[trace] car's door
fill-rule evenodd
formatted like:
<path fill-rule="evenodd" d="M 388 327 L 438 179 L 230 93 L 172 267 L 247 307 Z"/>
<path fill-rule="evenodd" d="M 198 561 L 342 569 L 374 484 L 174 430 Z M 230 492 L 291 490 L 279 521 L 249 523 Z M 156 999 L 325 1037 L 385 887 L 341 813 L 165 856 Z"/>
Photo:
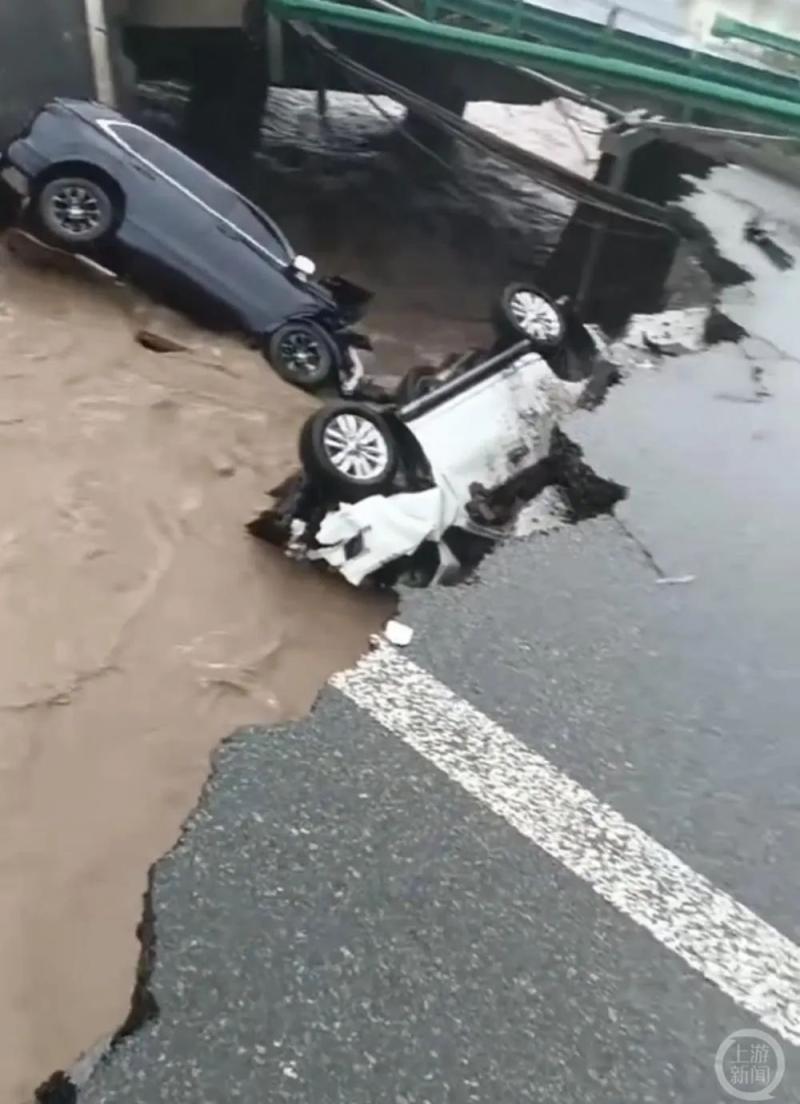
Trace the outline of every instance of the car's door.
<path fill-rule="evenodd" d="M 147 178 L 147 187 L 135 190 L 118 235 L 130 255 L 130 274 L 182 307 L 196 313 L 216 307 L 222 317 L 247 325 L 247 309 L 243 310 L 242 289 L 248 285 L 246 275 L 257 284 L 259 272 L 242 273 L 243 257 L 249 258 L 236 230 L 222 214 L 230 189 L 181 152 L 148 131 L 128 121 L 107 120 L 101 124 L 110 138 L 129 154 L 134 170 Z"/>

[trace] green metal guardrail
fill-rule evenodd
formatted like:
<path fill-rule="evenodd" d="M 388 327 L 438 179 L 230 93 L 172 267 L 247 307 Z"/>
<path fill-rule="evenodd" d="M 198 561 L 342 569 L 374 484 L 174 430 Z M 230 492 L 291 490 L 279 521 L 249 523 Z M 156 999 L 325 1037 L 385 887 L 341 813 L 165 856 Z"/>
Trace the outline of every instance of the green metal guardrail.
<path fill-rule="evenodd" d="M 532 65 L 544 70 L 567 71 L 598 80 L 604 78 L 617 85 L 674 94 L 738 112 L 753 114 L 794 131 L 800 130 L 800 102 L 748 90 L 666 69 L 647 66 L 621 58 L 510 37 L 378 11 L 334 0 L 266 0 L 268 9 L 274 15 L 289 20 L 302 20 L 392 38 L 419 46 L 448 51 L 511 65 Z"/>
<path fill-rule="evenodd" d="M 582 18 L 544 10 L 522 0 L 401 0 L 401 5 L 433 22 L 450 12 L 489 25 L 494 33 L 505 33 L 511 37 L 531 39 L 566 48 L 584 50 L 641 64 L 670 69 L 703 79 L 717 80 L 752 92 L 800 101 L 800 81 L 787 74 L 776 73 L 737 61 L 718 57 L 671 43 L 645 37 L 610 25 L 605 26 Z"/>
<path fill-rule="evenodd" d="M 735 39 L 747 42 L 780 52 L 800 57 L 800 41 L 796 39 L 774 32 L 737 21 L 725 16 L 719 15 L 716 19 L 711 32 L 717 37 L 725 39 Z"/>

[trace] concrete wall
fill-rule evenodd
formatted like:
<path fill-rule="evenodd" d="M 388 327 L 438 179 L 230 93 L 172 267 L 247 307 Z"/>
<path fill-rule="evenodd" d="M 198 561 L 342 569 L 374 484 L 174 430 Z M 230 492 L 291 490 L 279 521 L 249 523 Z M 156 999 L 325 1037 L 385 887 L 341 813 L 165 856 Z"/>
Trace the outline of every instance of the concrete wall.
<path fill-rule="evenodd" d="M 83 0 L 0 0 L 0 143 L 6 142 L 42 102 L 57 94 L 85 97 L 94 95 L 92 72 L 86 33 Z"/>

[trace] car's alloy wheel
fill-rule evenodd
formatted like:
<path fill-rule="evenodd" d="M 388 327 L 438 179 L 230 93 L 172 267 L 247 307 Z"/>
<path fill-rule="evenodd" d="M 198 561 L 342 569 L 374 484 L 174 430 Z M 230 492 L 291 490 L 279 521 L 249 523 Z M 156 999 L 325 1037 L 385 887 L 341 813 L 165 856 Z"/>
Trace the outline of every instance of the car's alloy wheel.
<path fill-rule="evenodd" d="M 379 411 L 364 403 L 345 401 L 326 404 L 306 421 L 300 436 L 300 458 L 307 478 L 316 486 L 339 501 L 356 502 L 373 494 L 388 493 L 392 488 L 400 459 L 397 441 L 389 422 Z"/>
<path fill-rule="evenodd" d="M 37 200 L 37 212 L 43 226 L 50 237 L 67 246 L 80 247 L 99 241 L 109 233 L 114 223 L 114 209 L 112 201 L 102 185 L 92 180 L 78 177 L 66 177 L 49 181 L 42 188 Z"/>
<path fill-rule="evenodd" d="M 345 476 L 357 482 L 374 481 L 382 478 L 386 473 L 389 462 L 389 451 L 385 438 L 374 422 L 356 413 L 342 413 L 328 421 L 322 435 L 323 446 L 332 465 Z"/>
<path fill-rule="evenodd" d="M 517 341 L 523 337 L 530 342 L 532 349 L 541 354 L 553 352 L 562 346 L 566 336 L 567 324 L 563 310 L 555 301 L 532 285 L 518 283 L 507 286 L 495 308 L 494 316 L 498 335 L 505 341 Z"/>
<path fill-rule="evenodd" d="M 337 351 L 333 341 L 328 334 L 313 322 L 296 322 L 286 324 L 278 329 L 269 340 L 266 350 L 268 358 L 279 375 L 292 384 L 311 390 L 318 388 L 329 381 L 335 367 Z"/>
<path fill-rule="evenodd" d="M 318 370 L 321 362 L 322 354 L 319 341 L 311 334 L 302 331 L 288 334 L 280 341 L 280 350 L 283 360 L 299 376 L 313 377 Z"/>
<path fill-rule="evenodd" d="M 508 309 L 522 331 L 537 342 L 549 343 L 560 336 L 563 326 L 558 309 L 544 297 L 531 290 L 521 289 L 509 295 Z"/>

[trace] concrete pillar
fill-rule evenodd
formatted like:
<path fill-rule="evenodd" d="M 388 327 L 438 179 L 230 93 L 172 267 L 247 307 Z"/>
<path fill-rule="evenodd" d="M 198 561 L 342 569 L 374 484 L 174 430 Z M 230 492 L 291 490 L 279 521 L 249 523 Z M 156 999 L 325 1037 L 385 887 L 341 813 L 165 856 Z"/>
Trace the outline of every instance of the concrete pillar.
<path fill-rule="evenodd" d="M 17 132 L 39 105 L 56 95 L 71 95 L 77 97 L 90 97 L 95 94 L 93 73 L 86 24 L 86 14 L 83 0 L 8 0 L 0 5 L 0 41 L 4 50 L 0 69 L 0 143 L 5 142 Z"/>

